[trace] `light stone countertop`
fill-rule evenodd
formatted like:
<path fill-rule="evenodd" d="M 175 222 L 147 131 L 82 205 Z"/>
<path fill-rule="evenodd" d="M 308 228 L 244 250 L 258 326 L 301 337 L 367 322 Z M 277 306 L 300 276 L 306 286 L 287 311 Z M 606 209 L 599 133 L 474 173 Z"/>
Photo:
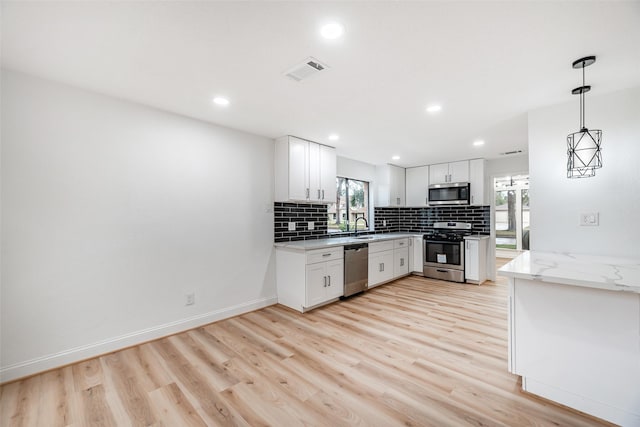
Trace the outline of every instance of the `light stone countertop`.
<path fill-rule="evenodd" d="M 488 239 L 491 237 L 488 235 L 483 235 L 475 234 L 473 235 L 465 236 L 464 239 L 467 240 L 483 240 Z"/>
<path fill-rule="evenodd" d="M 315 249 L 321 249 L 352 244 L 377 242 L 378 241 L 391 240 L 403 238 L 423 236 L 423 234 L 417 233 L 383 233 L 381 234 L 371 234 L 362 236 L 371 237 L 368 239 L 358 239 L 353 236 L 336 238 L 331 238 L 312 240 L 284 242 L 280 242 L 273 244 L 277 248 L 283 248 L 293 250 L 303 251 Z"/>
<path fill-rule="evenodd" d="M 607 290 L 640 293 L 640 259 L 578 254 L 529 251 L 523 253 L 498 270 L 498 274 L 505 277 L 527 279 L 549 283 L 553 283 Z"/>

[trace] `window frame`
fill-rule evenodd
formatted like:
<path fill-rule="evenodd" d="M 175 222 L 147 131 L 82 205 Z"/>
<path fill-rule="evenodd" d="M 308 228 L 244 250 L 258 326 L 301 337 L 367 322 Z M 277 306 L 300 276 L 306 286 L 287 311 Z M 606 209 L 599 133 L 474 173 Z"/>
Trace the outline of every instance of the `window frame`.
<path fill-rule="evenodd" d="M 350 219 L 350 198 L 349 181 L 363 183 L 366 190 L 364 206 L 365 210 L 364 217 L 367 221 L 367 227 L 359 230 L 358 231 L 372 231 L 372 225 L 369 220 L 370 215 L 370 187 L 371 183 L 365 180 L 340 176 L 336 176 L 336 194 L 340 195 L 340 180 L 343 180 L 345 186 L 346 214 L 345 225 L 346 223 L 346 229 L 344 230 L 327 227 L 327 233 L 352 233 L 356 232 L 355 230 L 351 230 Z M 335 204 L 335 213 L 336 217 L 340 214 L 339 205 L 337 200 L 331 204 Z"/>

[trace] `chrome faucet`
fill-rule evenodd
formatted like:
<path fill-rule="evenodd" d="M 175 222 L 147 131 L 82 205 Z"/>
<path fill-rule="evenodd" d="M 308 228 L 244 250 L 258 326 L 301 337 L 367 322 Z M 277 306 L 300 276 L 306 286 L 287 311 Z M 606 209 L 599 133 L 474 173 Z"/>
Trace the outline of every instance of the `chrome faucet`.
<path fill-rule="evenodd" d="M 368 223 L 365 217 L 363 216 L 364 217 L 360 217 L 356 218 L 354 225 L 354 232 L 357 233 L 357 225 L 359 220 L 364 220 L 366 228 L 368 229 Z"/>

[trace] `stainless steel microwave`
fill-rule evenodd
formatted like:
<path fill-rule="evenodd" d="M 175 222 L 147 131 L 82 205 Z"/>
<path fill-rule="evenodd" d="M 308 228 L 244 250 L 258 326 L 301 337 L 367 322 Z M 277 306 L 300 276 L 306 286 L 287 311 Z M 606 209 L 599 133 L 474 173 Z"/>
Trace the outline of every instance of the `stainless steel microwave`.
<path fill-rule="evenodd" d="M 429 205 L 470 205 L 470 183 L 466 182 L 459 182 L 457 183 L 450 183 L 429 185 L 428 194 Z"/>

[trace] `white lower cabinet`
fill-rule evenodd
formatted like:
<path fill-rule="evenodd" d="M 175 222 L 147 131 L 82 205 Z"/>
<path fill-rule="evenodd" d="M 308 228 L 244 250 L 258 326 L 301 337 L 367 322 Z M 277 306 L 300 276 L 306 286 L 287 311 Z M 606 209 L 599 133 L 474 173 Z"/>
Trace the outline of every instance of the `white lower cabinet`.
<path fill-rule="evenodd" d="M 407 247 L 399 249 L 394 249 L 394 277 L 398 277 L 403 276 L 409 274 L 409 251 Z"/>
<path fill-rule="evenodd" d="M 368 287 L 371 288 L 405 275 L 409 273 L 409 238 L 401 238 L 403 239 L 390 240 L 379 242 L 374 242 L 369 244 L 369 250 Z"/>
<path fill-rule="evenodd" d="M 276 271 L 278 302 L 297 311 L 303 312 L 320 305 L 334 300 L 343 295 L 344 289 L 344 251 L 342 246 L 323 249 L 317 249 L 305 251 L 280 248 L 276 248 Z"/>
<path fill-rule="evenodd" d="M 386 251 L 378 252 L 373 254 L 369 253 L 368 280 L 368 288 L 371 288 L 388 281 L 392 280 L 394 276 L 394 250 L 388 250 Z"/>
<path fill-rule="evenodd" d="M 312 264 L 306 266 L 306 307 L 312 307 L 327 301 L 340 297 L 343 293 L 343 275 L 344 265 L 342 260 L 334 260 L 336 261 L 323 262 Z"/>
<path fill-rule="evenodd" d="M 487 272 L 486 268 L 487 260 L 487 246 L 489 241 L 488 236 L 484 238 L 465 238 L 465 281 L 468 283 L 480 284 L 487 280 Z"/>
<path fill-rule="evenodd" d="M 410 244 L 409 253 L 409 272 L 423 274 L 424 261 L 423 254 L 423 236 L 415 236 L 408 239 Z"/>

